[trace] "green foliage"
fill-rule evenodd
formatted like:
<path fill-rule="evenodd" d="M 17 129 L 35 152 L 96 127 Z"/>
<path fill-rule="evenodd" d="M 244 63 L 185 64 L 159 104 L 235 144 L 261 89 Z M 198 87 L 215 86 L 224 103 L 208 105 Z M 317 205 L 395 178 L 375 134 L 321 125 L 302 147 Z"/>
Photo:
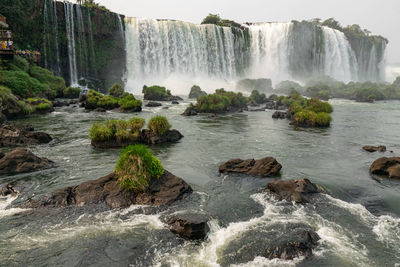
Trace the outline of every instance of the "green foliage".
<path fill-rule="evenodd" d="M 164 87 L 158 86 L 157 85 L 149 87 L 145 85 L 144 84 L 142 92 L 144 95 L 144 99 L 147 100 L 161 100 L 169 96 L 171 96 L 171 92 Z"/>
<path fill-rule="evenodd" d="M 24 100 L 25 106 L 21 103 L 21 107 L 23 106 L 24 113 L 28 114 L 37 111 L 44 111 L 48 110 L 52 108 L 52 103 L 48 100 L 44 98 L 40 98 L 34 97 L 36 98 L 29 98 Z"/>
<path fill-rule="evenodd" d="M 221 19 L 219 15 L 217 14 L 209 14 L 206 18 L 205 17 L 201 23 L 202 24 L 217 24 L 221 22 Z"/>
<path fill-rule="evenodd" d="M 395 85 L 400 86 L 400 76 L 398 76 L 393 83 L 393 85 Z"/>
<path fill-rule="evenodd" d="M 54 76 L 52 72 L 48 70 L 35 65 L 32 65 L 29 72 L 32 77 L 35 78 L 42 83 L 49 86 L 49 90 L 45 95 L 49 97 L 55 97 L 58 95 L 62 95 L 64 89 L 66 88 L 65 81 L 62 77 Z"/>
<path fill-rule="evenodd" d="M 112 96 L 117 97 L 121 97 L 124 93 L 124 89 L 122 85 L 118 83 L 114 83 L 109 89 L 109 94 Z"/>
<path fill-rule="evenodd" d="M 130 110 L 138 108 L 142 106 L 142 102 L 140 100 L 136 100 L 136 98 L 131 94 L 128 95 L 124 97 L 119 99 L 118 103 L 121 108 L 125 110 Z"/>
<path fill-rule="evenodd" d="M 140 131 L 145 124 L 145 120 L 141 118 L 132 118 L 128 121 L 122 120 L 109 119 L 103 123 L 94 123 L 91 128 L 89 135 L 92 141 L 98 142 L 102 142 L 111 140 L 126 141 L 126 140 L 137 141 L 139 136 Z"/>
<path fill-rule="evenodd" d="M 148 124 L 148 129 L 152 132 L 157 136 L 161 136 L 165 134 L 171 127 L 171 126 L 167 118 L 163 116 L 156 116 L 151 118 Z"/>
<path fill-rule="evenodd" d="M 127 190 L 131 190 L 137 192 L 144 192 L 148 187 L 151 179 L 158 179 L 164 174 L 164 170 L 160 161 L 151 154 L 148 150 L 146 146 L 142 145 L 135 145 L 124 148 L 116 165 L 114 172 L 117 178 L 119 183 L 123 188 Z"/>
<path fill-rule="evenodd" d="M 205 113 L 220 113 L 237 110 L 242 108 L 246 108 L 248 99 L 241 94 L 243 93 L 237 93 L 226 91 L 223 89 L 217 89 L 214 94 L 206 95 L 201 96 L 197 99 L 196 108 L 198 112 Z"/>
<path fill-rule="evenodd" d="M 122 94 L 123 98 L 117 98 L 110 95 L 104 95 L 100 93 L 93 90 L 89 90 L 86 97 L 86 107 L 89 109 L 94 109 L 100 107 L 106 109 L 112 109 L 120 107 L 125 110 L 130 110 L 136 108 L 140 108 L 142 105 L 142 101 L 138 100 L 131 94 L 126 93 Z"/>
<path fill-rule="evenodd" d="M 265 103 L 266 99 L 266 95 L 264 93 L 260 94 L 259 91 L 255 90 L 253 90 L 249 98 L 250 101 L 254 101 L 255 103 L 260 104 Z"/>
<path fill-rule="evenodd" d="M 328 19 L 324 21 L 323 21 L 321 25 L 324 26 L 331 27 L 329 28 L 335 29 L 341 31 L 343 31 L 343 29 L 339 22 L 333 18 L 330 18 Z"/>
<path fill-rule="evenodd" d="M 78 98 L 81 92 L 81 89 L 78 87 L 67 87 L 63 92 L 63 96 L 66 98 Z"/>

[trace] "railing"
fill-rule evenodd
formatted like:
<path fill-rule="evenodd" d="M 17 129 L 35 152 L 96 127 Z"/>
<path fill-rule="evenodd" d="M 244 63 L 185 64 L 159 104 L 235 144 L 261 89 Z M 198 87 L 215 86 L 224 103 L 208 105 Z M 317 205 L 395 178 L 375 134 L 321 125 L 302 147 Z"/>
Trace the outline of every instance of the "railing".
<path fill-rule="evenodd" d="M 0 33 L 0 50 L 3 52 L 12 51 L 14 50 L 14 46 L 12 38 L 12 32 L 9 30 L 1 30 Z"/>

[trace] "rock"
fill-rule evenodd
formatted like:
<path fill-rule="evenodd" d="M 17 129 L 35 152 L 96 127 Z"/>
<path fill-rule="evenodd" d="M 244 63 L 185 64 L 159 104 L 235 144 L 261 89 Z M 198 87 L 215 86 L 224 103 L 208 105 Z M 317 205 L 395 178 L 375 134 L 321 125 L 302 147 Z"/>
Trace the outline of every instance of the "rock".
<path fill-rule="evenodd" d="M 252 100 L 248 102 L 247 105 L 253 107 L 259 106 L 260 105 L 253 100 Z"/>
<path fill-rule="evenodd" d="M 0 112 L 0 126 L 1 126 L 7 123 L 7 119 L 5 115 Z"/>
<path fill-rule="evenodd" d="M 172 142 L 176 142 L 180 140 L 180 139 L 184 137 L 178 130 L 172 129 L 174 130 L 168 130 L 165 134 L 161 136 L 157 136 L 152 133 L 151 131 L 147 130 L 142 130 L 140 137 L 140 142 L 153 145 L 158 144 Z"/>
<path fill-rule="evenodd" d="M 255 109 L 250 109 L 247 111 L 252 112 L 256 112 L 265 111 L 265 109 L 263 108 L 259 108 Z"/>
<path fill-rule="evenodd" d="M 19 128 L 20 131 L 25 132 L 32 132 L 34 131 L 34 127 L 32 125 L 28 124 L 21 126 Z"/>
<path fill-rule="evenodd" d="M 267 192 L 274 195 L 280 200 L 284 200 L 292 202 L 301 203 L 303 204 L 309 202 L 310 195 L 314 194 L 319 193 L 316 185 L 312 183 L 307 179 L 299 179 L 295 180 L 284 181 L 280 180 L 274 180 L 267 184 L 266 189 Z"/>
<path fill-rule="evenodd" d="M 137 193 L 131 190 L 126 190 L 119 186 L 117 179 L 113 173 L 101 178 L 83 183 L 77 186 L 63 188 L 47 195 L 29 201 L 20 205 L 20 207 L 27 208 L 63 207 L 72 205 L 77 206 L 81 206 L 93 204 L 104 204 L 112 208 L 125 208 L 134 204 L 141 205 L 162 206 L 171 204 L 176 201 L 181 199 L 188 194 L 192 193 L 192 188 L 182 179 L 165 170 L 163 175 L 158 179 L 151 179 L 148 189 L 143 193 Z"/>
<path fill-rule="evenodd" d="M 166 106 L 161 109 L 168 109 L 170 108 Z"/>
<path fill-rule="evenodd" d="M 195 86 L 192 87 L 188 97 L 192 99 L 196 99 L 202 96 L 202 95 L 206 95 L 208 94 L 204 91 L 202 91 L 200 87 L 195 85 Z"/>
<path fill-rule="evenodd" d="M 288 113 L 289 112 L 277 111 L 273 113 L 272 118 L 277 119 L 286 119 L 286 118 L 290 117 Z"/>
<path fill-rule="evenodd" d="M 172 101 L 171 104 L 178 105 L 180 103 L 177 101 Z"/>
<path fill-rule="evenodd" d="M 211 114 L 207 116 L 209 119 L 213 119 L 218 118 L 218 115 L 216 114 Z"/>
<path fill-rule="evenodd" d="M 56 100 L 58 101 L 53 101 L 52 103 L 53 107 L 65 107 L 70 105 L 68 101 L 64 101 Z"/>
<path fill-rule="evenodd" d="M 274 101 L 278 96 L 275 94 L 271 94 L 268 98 L 269 100 L 273 100 Z"/>
<path fill-rule="evenodd" d="M 0 174 L 13 174 L 24 173 L 33 171 L 45 168 L 50 166 L 53 162 L 46 158 L 42 158 L 38 157 L 28 150 L 23 148 L 17 148 L 12 151 L 0 159 Z"/>
<path fill-rule="evenodd" d="M 219 172 L 227 174 L 228 173 L 236 173 L 245 174 L 249 175 L 256 176 L 268 177 L 277 175 L 281 171 L 282 165 L 277 162 L 275 158 L 271 157 L 267 157 L 259 160 L 251 159 L 244 160 L 240 159 L 233 159 L 219 166 Z"/>
<path fill-rule="evenodd" d="M 1 184 L 0 187 L 0 196 L 7 196 L 12 195 L 10 196 L 15 196 L 20 192 L 14 188 L 9 184 Z"/>
<path fill-rule="evenodd" d="M 34 132 L 30 130 L 24 129 L 20 130 L 13 127 L 9 125 L 0 126 L 0 146 L 28 146 L 33 145 L 44 144 L 48 143 L 52 140 L 51 136 L 46 133 L 40 132 Z"/>
<path fill-rule="evenodd" d="M 373 163 L 370 167 L 370 173 L 373 174 L 384 176 L 386 176 L 390 178 L 400 178 L 400 157 L 392 157 L 386 158 L 388 157 L 382 157 L 373 162 Z"/>
<path fill-rule="evenodd" d="M 195 107 L 194 106 L 190 106 L 187 108 L 186 109 L 182 115 L 185 116 L 194 116 L 198 115 L 198 112 L 197 112 Z"/>
<path fill-rule="evenodd" d="M 368 152 L 377 152 L 377 151 L 381 152 L 385 152 L 386 150 L 386 146 L 364 146 L 363 149 L 364 150 Z"/>
<path fill-rule="evenodd" d="M 157 107 L 162 106 L 162 104 L 157 102 L 148 102 L 146 105 L 146 107 Z"/>
<path fill-rule="evenodd" d="M 94 108 L 93 112 L 105 112 L 107 111 L 103 108 L 99 107 L 95 109 Z"/>
<path fill-rule="evenodd" d="M 207 235 L 210 230 L 207 223 L 209 219 L 205 216 L 200 214 L 190 213 L 185 213 L 181 214 L 177 214 L 170 218 L 167 222 L 171 231 L 172 232 L 187 240 L 194 240 L 205 239 Z"/>

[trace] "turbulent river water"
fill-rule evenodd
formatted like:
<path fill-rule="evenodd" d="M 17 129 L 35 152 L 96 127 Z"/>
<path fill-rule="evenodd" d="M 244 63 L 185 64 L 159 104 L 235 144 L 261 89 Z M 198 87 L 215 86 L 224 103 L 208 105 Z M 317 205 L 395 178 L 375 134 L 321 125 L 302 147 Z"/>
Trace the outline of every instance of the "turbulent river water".
<path fill-rule="evenodd" d="M 13 198 L 0 198 L 0 265 L 9 266 L 181 266 L 280 266 L 284 265 L 331 266 L 400 266 L 400 181 L 377 178 L 369 176 L 369 166 L 378 157 L 400 154 L 400 102 L 393 101 L 365 104 L 342 100 L 332 100 L 334 109 L 332 126 L 328 129 L 295 129 L 285 120 L 272 120 L 272 111 L 229 114 L 211 120 L 207 116 L 187 117 L 180 116 L 189 101 L 167 108 L 144 109 L 138 116 L 148 119 L 156 114 L 166 115 L 174 127 L 186 136 L 178 143 L 150 148 L 167 169 L 186 180 L 196 192 L 185 200 L 167 208 L 139 206 L 116 210 L 77 208 L 37 212 L 6 208 Z M 31 148 L 33 152 L 57 162 L 57 167 L 44 171 L 0 178 L 0 183 L 13 182 L 25 188 L 20 201 L 34 195 L 44 194 L 63 187 L 98 178 L 112 172 L 120 150 L 97 150 L 91 147 L 88 133 L 91 123 L 109 118 L 130 118 L 132 114 L 112 113 L 87 113 L 82 109 L 62 108 L 51 114 L 14 122 L 18 124 L 31 123 L 36 129 L 50 133 L 56 139 L 49 144 Z M 277 201 L 262 192 L 269 179 L 223 176 L 218 175 L 218 164 L 233 158 L 259 158 L 273 155 L 283 166 L 279 179 L 308 178 L 326 191 L 315 203 L 302 206 Z M 299 258 L 292 261 L 270 260 L 252 255 L 273 240 L 297 225 L 305 225 L 314 229 L 322 237 L 310 260 Z M 202 212 L 210 215 L 210 236 L 202 243 L 185 242 L 167 230 L 162 220 L 169 214 L 187 210 Z M 362 145 L 386 144 L 394 153 L 370 154 L 361 150 Z"/>

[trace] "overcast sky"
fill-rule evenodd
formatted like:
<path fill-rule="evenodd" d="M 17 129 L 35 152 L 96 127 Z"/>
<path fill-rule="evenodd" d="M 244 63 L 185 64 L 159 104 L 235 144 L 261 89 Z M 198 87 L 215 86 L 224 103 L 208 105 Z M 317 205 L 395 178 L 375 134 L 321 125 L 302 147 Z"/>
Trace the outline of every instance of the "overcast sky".
<path fill-rule="evenodd" d="M 400 62 L 400 0 L 239 0 L 139 0 L 96 0 L 101 4 L 113 11 L 132 17 L 160 18 L 182 20 L 196 23 L 200 23 L 202 19 L 210 13 L 217 13 L 223 18 L 231 19 L 240 22 L 290 21 L 294 19 L 299 20 L 317 18 L 325 19 L 332 17 L 336 18 L 343 25 L 358 24 L 363 28 L 370 30 L 373 34 L 381 35 L 389 39 L 389 43 L 387 60 L 389 63 Z"/>

